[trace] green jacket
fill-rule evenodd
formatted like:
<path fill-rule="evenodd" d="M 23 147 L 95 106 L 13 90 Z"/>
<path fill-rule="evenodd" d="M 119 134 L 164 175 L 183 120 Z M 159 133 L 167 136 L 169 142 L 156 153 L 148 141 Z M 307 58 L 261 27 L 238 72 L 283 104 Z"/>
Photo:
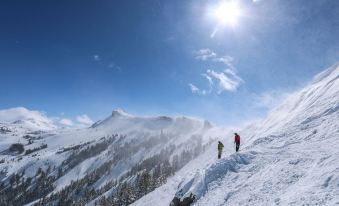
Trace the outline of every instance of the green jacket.
<path fill-rule="evenodd" d="M 222 150 L 224 147 L 224 146 L 221 142 L 219 143 L 218 144 L 218 150 Z"/>

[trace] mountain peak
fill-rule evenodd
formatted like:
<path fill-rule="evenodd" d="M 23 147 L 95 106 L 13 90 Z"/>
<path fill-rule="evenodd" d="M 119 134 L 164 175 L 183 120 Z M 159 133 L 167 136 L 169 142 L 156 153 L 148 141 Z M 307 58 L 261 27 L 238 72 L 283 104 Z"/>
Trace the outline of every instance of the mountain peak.
<path fill-rule="evenodd" d="M 132 117 L 132 115 L 126 112 L 122 109 L 116 109 L 112 111 L 112 117 Z"/>

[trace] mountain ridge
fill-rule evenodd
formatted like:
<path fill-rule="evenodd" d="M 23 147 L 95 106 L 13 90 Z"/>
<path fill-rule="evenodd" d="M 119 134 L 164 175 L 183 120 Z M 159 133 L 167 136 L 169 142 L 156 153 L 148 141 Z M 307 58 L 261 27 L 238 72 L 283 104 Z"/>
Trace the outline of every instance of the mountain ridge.
<path fill-rule="evenodd" d="M 199 154 L 224 130 L 220 128 L 213 126 L 206 121 L 185 117 L 169 117 L 165 116 L 145 117 L 134 116 L 115 109 L 110 116 L 88 128 L 72 130 L 59 130 L 51 132 L 37 133 L 17 133 L 14 139 L 12 135 L 17 131 L 0 134 L 0 202 L 7 202 L 14 205 L 29 204 L 33 205 L 46 204 L 80 204 L 85 201 L 90 205 L 105 201 L 121 205 L 133 203 L 136 199 L 124 199 L 125 195 L 131 192 L 124 186 L 144 187 L 143 178 L 148 178 L 151 183 L 148 187 L 133 192 L 135 198 L 139 198 L 165 182 L 167 178 L 184 165 Z M 23 151 L 18 150 L 13 152 L 10 151 L 14 144 L 22 145 Z M 111 200 L 110 195 L 115 194 L 119 190 L 120 198 Z M 82 195 L 74 195 L 74 191 L 79 191 L 83 194 L 91 194 L 90 196 Z M 20 198 L 15 194 L 22 194 Z"/>

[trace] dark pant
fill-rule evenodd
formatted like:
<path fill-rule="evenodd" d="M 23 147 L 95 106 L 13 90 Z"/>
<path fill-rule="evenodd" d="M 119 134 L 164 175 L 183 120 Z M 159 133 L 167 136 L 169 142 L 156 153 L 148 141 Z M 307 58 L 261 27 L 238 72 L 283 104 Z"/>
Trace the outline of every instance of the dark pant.
<path fill-rule="evenodd" d="M 236 152 L 238 152 L 240 147 L 240 142 L 236 142 Z"/>
<path fill-rule="evenodd" d="M 222 150 L 218 150 L 218 159 L 220 159 L 221 158 Z"/>

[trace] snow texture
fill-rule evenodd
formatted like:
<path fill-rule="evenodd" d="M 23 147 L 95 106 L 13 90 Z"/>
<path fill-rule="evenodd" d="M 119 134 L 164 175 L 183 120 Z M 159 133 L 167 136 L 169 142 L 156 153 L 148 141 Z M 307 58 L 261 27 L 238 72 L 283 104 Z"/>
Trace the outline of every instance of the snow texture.
<path fill-rule="evenodd" d="M 176 145 L 177 149 L 172 155 L 179 154 L 187 148 L 187 141 L 197 137 L 201 138 L 203 146 L 208 143 L 219 134 L 226 132 L 223 128 L 216 127 L 207 121 L 185 117 L 169 117 L 165 116 L 147 117 L 140 117 L 134 116 L 120 110 L 114 110 L 111 116 L 102 121 L 98 121 L 89 128 L 63 130 L 65 129 L 48 130 L 42 130 L 41 128 L 25 127 L 18 129 L 13 119 L 21 118 L 22 120 L 34 118 L 34 122 L 48 122 L 41 113 L 21 108 L 18 111 L 26 111 L 20 116 L 16 116 L 9 120 L 5 119 L 0 121 L 2 125 L 6 125 L 0 134 L 0 176 L 1 182 L 6 182 L 13 174 L 25 171 L 24 177 L 34 177 L 40 167 L 44 172 L 49 168 L 58 168 L 63 167 L 64 162 L 69 158 L 73 151 L 81 151 L 83 144 L 83 148 L 102 142 L 102 138 L 115 134 L 119 135 L 119 140 L 107 148 L 94 155 L 84 159 L 69 169 L 53 183 L 54 189 L 51 194 L 61 190 L 75 181 L 80 179 L 91 173 L 114 158 L 114 147 L 122 148 L 129 143 L 135 147 L 152 138 L 158 139 L 163 142 L 146 149 L 143 147 L 138 148 L 137 152 L 123 158 L 112 166 L 100 179 L 93 184 L 95 189 L 99 189 L 109 182 L 117 179 L 128 172 L 133 167 L 144 160 L 157 154 L 162 150 L 172 145 Z M 13 143 L 21 143 L 25 147 L 25 152 L 21 154 L 12 153 L 8 150 Z M 27 150 L 32 150 L 46 144 L 47 148 L 40 149 L 30 154 L 26 154 Z M 170 139 L 165 143 L 161 138 Z M 107 195 L 113 193 L 108 191 Z M 46 128 L 41 124 L 43 129 Z M 32 143 L 28 142 L 33 139 Z M 31 116 L 32 112 L 35 116 Z"/>
<path fill-rule="evenodd" d="M 182 199 L 192 194 L 196 195 L 193 206 L 249 205 L 339 205 L 339 63 L 316 76 L 311 83 L 304 88 L 292 94 L 279 106 L 270 112 L 266 118 L 251 125 L 239 132 L 242 138 L 241 152 L 234 153 L 233 136 L 227 136 L 223 140 L 225 147 L 224 157 L 219 161 L 217 157 L 216 143 L 202 155 L 188 164 L 167 181 L 167 183 L 135 202 L 132 206 L 161 205 L 168 205 L 175 196 Z"/>

